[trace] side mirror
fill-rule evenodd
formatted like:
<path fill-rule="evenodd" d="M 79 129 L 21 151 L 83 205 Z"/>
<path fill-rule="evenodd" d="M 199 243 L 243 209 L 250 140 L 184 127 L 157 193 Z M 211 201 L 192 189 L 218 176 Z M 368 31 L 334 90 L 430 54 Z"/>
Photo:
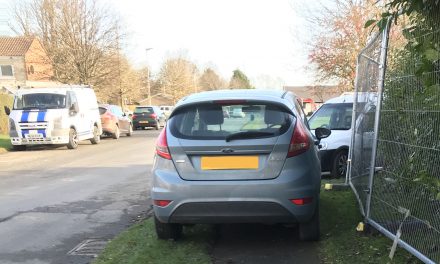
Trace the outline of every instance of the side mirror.
<path fill-rule="evenodd" d="M 320 127 L 319 127 L 315 129 L 315 135 L 318 140 L 319 140 L 329 137 L 331 134 L 331 130 L 326 128 Z"/>
<path fill-rule="evenodd" d="M 79 111 L 78 103 L 76 102 L 72 104 L 69 109 L 70 111 L 71 112 L 76 113 L 80 112 Z"/>
<path fill-rule="evenodd" d="M 6 115 L 8 115 L 9 116 L 11 112 L 10 108 L 8 106 L 4 106 L 4 108 Z"/>

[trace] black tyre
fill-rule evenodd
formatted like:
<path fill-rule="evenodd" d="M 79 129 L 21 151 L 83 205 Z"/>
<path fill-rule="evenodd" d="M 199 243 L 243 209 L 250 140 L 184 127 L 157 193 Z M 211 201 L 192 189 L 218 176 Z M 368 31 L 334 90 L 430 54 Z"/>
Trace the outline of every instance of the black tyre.
<path fill-rule="evenodd" d="M 317 205 L 313 216 L 308 223 L 300 223 L 299 226 L 299 239 L 302 241 L 318 241 L 320 237 L 320 233 L 319 212 L 319 205 Z"/>
<path fill-rule="evenodd" d="M 160 128 L 160 122 L 158 119 L 156 122 L 155 130 L 159 130 Z"/>
<path fill-rule="evenodd" d="M 76 149 L 78 146 L 79 141 L 77 133 L 75 129 L 73 128 L 71 128 L 69 132 L 69 143 L 67 144 L 67 148 L 70 149 Z"/>
<path fill-rule="evenodd" d="M 132 136 L 133 132 L 133 127 L 131 123 L 129 126 L 128 134 L 127 132 L 126 136 Z"/>
<path fill-rule="evenodd" d="M 25 151 L 26 149 L 26 145 L 13 145 L 12 148 L 14 151 Z"/>
<path fill-rule="evenodd" d="M 116 127 L 114 133 L 112 134 L 112 138 L 115 139 L 119 139 L 120 135 L 120 131 L 118 126 L 116 124 Z"/>
<path fill-rule="evenodd" d="M 182 226 L 181 224 L 167 223 L 163 223 L 159 221 L 156 217 L 154 217 L 155 223 L 155 227 L 156 233 L 159 239 L 171 239 L 176 240 L 180 238 L 182 234 Z"/>
<path fill-rule="evenodd" d="M 100 143 L 100 139 L 99 130 L 97 126 L 94 126 L 93 133 L 93 138 L 89 141 L 93 144 L 98 144 Z"/>
<path fill-rule="evenodd" d="M 348 151 L 346 150 L 339 150 L 334 156 L 332 164 L 332 175 L 334 178 L 338 178 L 345 177 L 346 175 L 347 169 Z"/>

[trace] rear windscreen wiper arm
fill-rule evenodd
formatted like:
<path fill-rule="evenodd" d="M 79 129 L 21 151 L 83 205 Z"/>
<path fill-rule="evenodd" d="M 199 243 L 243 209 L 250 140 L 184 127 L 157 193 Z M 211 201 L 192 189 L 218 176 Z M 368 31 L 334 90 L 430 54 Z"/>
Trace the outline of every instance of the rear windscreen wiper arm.
<path fill-rule="evenodd" d="M 270 132 L 256 131 L 241 131 L 243 132 L 239 132 L 226 136 L 225 140 L 228 142 L 234 139 L 239 139 L 256 138 L 261 137 L 272 136 L 275 134 Z"/>

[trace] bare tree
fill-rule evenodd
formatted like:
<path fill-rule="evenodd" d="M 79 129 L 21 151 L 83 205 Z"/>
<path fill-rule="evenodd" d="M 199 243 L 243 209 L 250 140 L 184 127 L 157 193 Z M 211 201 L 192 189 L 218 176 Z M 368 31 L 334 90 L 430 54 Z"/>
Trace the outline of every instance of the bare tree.
<path fill-rule="evenodd" d="M 14 9 L 15 16 L 18 26 L 15 31 L 27 35 L 33 35 L 39 38 L 49 57 L 54 69 L 55 79 L 64 83 L 90 84 L 103 87 L 106 83 L 107 77 L 115 72 L 114 58 L 117 54 L 120 35 L 118 31 L 118 22 L 108 10 L 98 5 L 96 0 L 34 0 L 25 3 L 19 2 Z"/>
<path fill-rule="evenodd" d="M 199 83 L 201 90 L 209 91 L 211 90 L 215 90 L 223 88 L 226 88 L 226 83 L 213 69 L 209 68 L 207 68 L 200 77 L 199 79 Z"/>
<path fill-rule="evenodd" d="M 163 64 L 160 71 L 158 79 L 164 96 L 168 97 L 175 103 L 180 99 L 185 96 L 191 93 L 199 91 L 199 88 L 197 82 L 197 74 L 198 70 L 195 64 L 181 57 L 166 60 Z"/>
<path fill-rule="evenodd" d="M 316 32 L 312 37 L 310 44 L 309 59 L 318 73 L 317 80 L 318 83 L 333 82 L 337 82 L 340 91 L 351 91 L 354 87 L 354 83 L 356 67 L 356 59 L 359 52 L 364 47 L 371 32 L 370 30 L 364 27 L 366 21 L 380 13 L 380 9 L 376 4 L 377 0 L 334 0 L 326 5 L 319 3 L 319 8 L 313 13 L 310 12 L 308 16 L 309 27 L 313 28 L 312 32 Z"/>

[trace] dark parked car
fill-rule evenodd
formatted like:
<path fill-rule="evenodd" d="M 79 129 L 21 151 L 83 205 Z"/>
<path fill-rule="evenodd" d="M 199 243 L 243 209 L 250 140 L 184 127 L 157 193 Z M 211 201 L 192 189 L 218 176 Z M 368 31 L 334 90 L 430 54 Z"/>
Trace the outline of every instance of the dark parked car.
<path fill-rule="evenodd" d="M 121 133 L 125 133 L 128 137 L 132 135 L 133 129 L 132 123 L 129 117 L 122 111 L 121 107 L 114 105 L 104 104 L 99 106 L 99 111 L 100 113 L 103 132 L 104 135 L 111 135 L 115 140 L 119 138 Z"/>
<path fill-rule="evenodd" d="M 281 223 L 286 224 L 295 223 L 299 224 L 299 235 L 302 240 L 319 240 L 319 201 L 321 172 L 318 148 L 321 139 L 329 136 L 331 132 L 325 128 L 317 128 L 314 136 L 310 131 L 307 120 L 294 94 L 276 91 L 244 90 L 207 92 L 191 95 L 180 101 L 171 115 L 166 126 L 157 139 L 151 194 L 153 204 L 156 232 L 160 239 L 178 238 L 182 232 L 182 225 L 202 223 Z M 235 108 L 236 118 L 225 118 L 224 110 Z"/>
<path fill-rule="evenodd" d="M 133 126 L 135 129 L 151 127 L 155 128 L 157 131 L 161 127 L 165 126 L 166 122 L 166 117 L 163 111 L 162 112 L 158 106 L 139 106 L 135 108 L 132 118 L 133 124 Z"/>

